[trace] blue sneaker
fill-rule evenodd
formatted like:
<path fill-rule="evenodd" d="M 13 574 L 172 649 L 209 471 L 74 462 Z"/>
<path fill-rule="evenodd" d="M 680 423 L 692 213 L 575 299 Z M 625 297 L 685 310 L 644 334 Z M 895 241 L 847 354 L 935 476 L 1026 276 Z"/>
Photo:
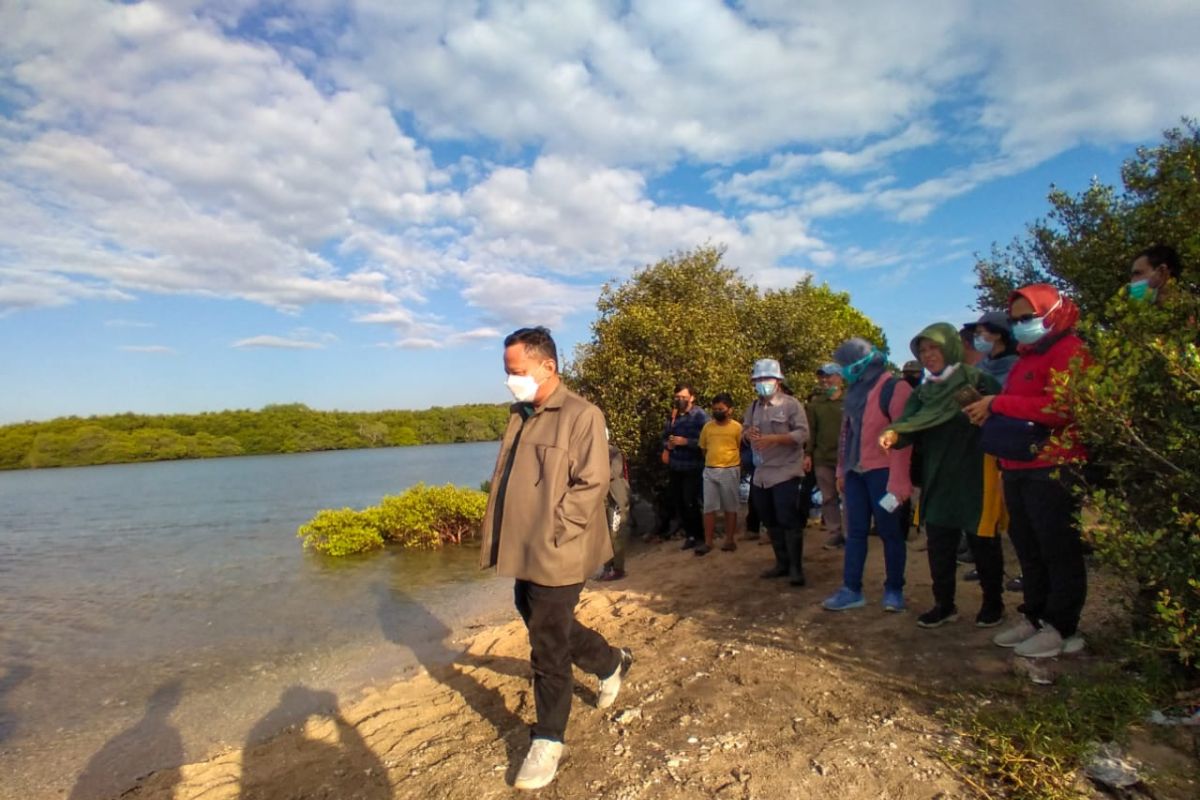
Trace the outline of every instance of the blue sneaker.
<path fill-rule="evenodd" d="M 866 602 L 862 592 L 855 592 L 847 587 L 843 586 L 833 595 L 823 601 L 822 605 L 826 610 L 835 611 L 842 611 L 864 607 Z"/>
<path fill-rule="evenodd" d="M 904 611 L 906 607 L 902 590 L 885 589 L 882 603 L 884 612 L 900 612 Z"/>

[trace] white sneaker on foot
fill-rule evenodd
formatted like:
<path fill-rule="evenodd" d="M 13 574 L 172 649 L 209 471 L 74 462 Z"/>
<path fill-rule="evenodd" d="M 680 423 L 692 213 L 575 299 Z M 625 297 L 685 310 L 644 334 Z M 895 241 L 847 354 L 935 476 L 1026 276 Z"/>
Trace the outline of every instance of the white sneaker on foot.
<path fill-rule="evenodd" d="M 1071 636 L 1064 638 L 1062 646 L 1062 655 L 1072 655 L 1081 652 L 1086 646 L 1086 642 L 1082 634 L 1077 632 Z"/>
<path fill-rule="evenodd" d="M 611 707 L 616 699 L 621 687 L 623 677 L 631 667 L 633 660 L 631 652 L 626 648 L 620 648 L 620 661 L 613 674 L 600 680 L 597 693 L 596 708 L 605 709 Z"/>
<path fill-rule="evenodd" d="M 1039 631 L 1026 617 L 1022 616 L 1017 623 L 994 636 L 992 640 L 998 647 L 1013 648 L 1035 635 Z"/>
<path fill-rule="evenodd" d="M 543 788 L 553 781 L 564 750 L 564 745 L 560 742 L 542 738 L 534 738 L 514 782 L 514 787 L 518 789 L 531 790 Z"/>
<path fill-rule="evenodd" d="M 1026 658 L 1050 658 L 1057 657 L 1063 650 L 1063 638 L 1053 626 L 1043 621 L 1041 629 L 1033 636 L 1018 644 L 1014 649 L 1014 654 Z"/>

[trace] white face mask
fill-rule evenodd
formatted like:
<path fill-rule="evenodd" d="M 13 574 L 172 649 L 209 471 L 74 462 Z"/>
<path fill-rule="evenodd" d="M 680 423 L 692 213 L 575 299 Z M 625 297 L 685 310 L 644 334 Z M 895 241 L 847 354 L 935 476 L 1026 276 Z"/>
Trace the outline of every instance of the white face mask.
<path fill-rule="evenodd" d="M 518 402 L 532 402 L 537 393 L 539 386 L 538 382 L 531 376 L 527 375 L 509 375 L 504 383 Z"/>

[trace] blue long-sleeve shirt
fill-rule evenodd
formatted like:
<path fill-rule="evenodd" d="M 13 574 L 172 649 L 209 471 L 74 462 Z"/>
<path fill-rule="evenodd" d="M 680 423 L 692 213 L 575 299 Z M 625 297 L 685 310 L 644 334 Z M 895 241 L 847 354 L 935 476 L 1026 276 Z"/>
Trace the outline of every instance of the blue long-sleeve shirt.
<path fill-rule="evenodd" d="M 698 470 L 704 468 L 704 455 L 699 446 L 699 439 L 701 431 L 709 419 L 707 414 L 694 404 L 688 412 L 678 414 L 672 423 L 669 417 L 662 436 L 663 446 L 666 447 L 668 436 L 684 436 L 689 442 L 685 445 L 676 445 L 670 451 L 669 470 Z"/>

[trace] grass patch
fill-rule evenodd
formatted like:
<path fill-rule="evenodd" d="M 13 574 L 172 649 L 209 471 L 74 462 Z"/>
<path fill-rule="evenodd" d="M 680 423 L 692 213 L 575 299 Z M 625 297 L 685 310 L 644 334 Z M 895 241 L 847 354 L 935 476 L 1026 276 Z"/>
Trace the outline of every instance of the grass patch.
<path fill-rule="evenodd" d="M 1076 800 L 1082 796 L 1076 787 L 1078 769 L 1082 767 L 1092 746 L 1100 742 L 1127 743 L 1130 727 L 1144 718 L 1157 700 L 1171 696 L 1170 680 L 1163 670 L 1151 664 L 1140 670 L 1125 669 L 1107 662 L 1087 673 L 1063 677 L 1055 687 L 1037 687 L 1014 681 L 983 693 L 962 695 L 945 714 L 952 729 L 961 737 L 962 746 L 942 751 L 940 757 L 984 798 L 1011 798 L 1015 800 Z"/>

